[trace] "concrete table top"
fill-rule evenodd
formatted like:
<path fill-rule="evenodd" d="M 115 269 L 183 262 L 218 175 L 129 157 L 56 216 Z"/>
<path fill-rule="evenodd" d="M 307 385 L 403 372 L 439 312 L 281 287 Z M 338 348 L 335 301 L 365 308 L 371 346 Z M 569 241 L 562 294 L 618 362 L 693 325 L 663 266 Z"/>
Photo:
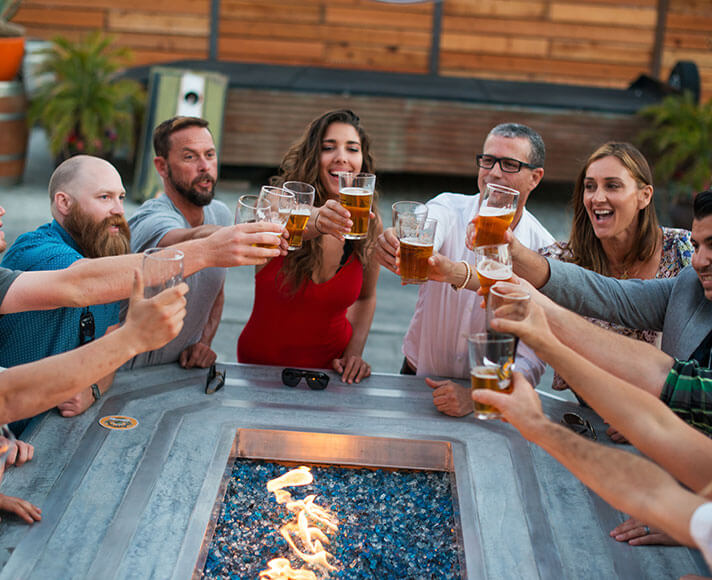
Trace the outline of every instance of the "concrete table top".
<path fill-rule="evenodd" d="M 107 396 L 78 418 L 66 419 L 51 411 L 31 430 L 29 441 L 37 447 L 34 460 L 24 466 L 7 470 L 1 492 L 25 498 L 43 509 L 43 520 L 30 526 L 5 516 L 0 524 L 0 579 L 35 578 L 187 578 L 193 575 L 220 484 L 239 428 L 371 436 L 409 440 L 445 441 L 451 443 L 464 545 L 467 578 L 517 579 L 602 578 L 676 578 L 687 573 L 708 574 L 699 552 L 679 547 L 633 547 L 613 541 L 607 533 L 626 517 L 608 506 L 544 451 L 526 442 L 512 427 L 501 423 L 443 417 L 432 405 L 430 393 L 418 379 L 379 373 L 357 385 L 344 385 L 334 374 L 326 391 L 309 391 L 303 382 L 294 389 L 280 384 L 280 368 L 230 364 L 218 366 L 227 371 L 226 387 L 211 396 L 204 393 L 206 370 L 185 371 L 175 364 L 119 374 Z M 591 420 L 605 444 L 604 425 L 592 412 L 544 395 L 544 409 L 554 420 L 572 408 Z M 106 430 L 97 420 L 105 415 L 127 415 L 139 421 L 136 428 L 123 431 Z"/>

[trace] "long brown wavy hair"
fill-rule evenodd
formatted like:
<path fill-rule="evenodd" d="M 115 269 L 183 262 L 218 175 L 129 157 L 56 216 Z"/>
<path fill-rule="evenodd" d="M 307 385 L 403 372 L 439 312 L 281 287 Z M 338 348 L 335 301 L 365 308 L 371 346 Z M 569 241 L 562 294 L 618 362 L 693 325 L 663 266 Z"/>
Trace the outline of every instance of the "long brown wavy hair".
<path fill-rule="evenodd" d="M 374 173 L 374 164 L 368 135 L 362 127 L 358 116 L 350 110 L 343 109 L 328 112 L 313 120 L 300 139 L 289 148 L 281 162 L 279 174 L 270 180 L 275 185 L 280 185 L 286 181 L 295 180 L 312 184 L 315 188 L 315 206 L 320 207 L 329 199 L 327 191 L 319 176 L 321 150 L 324 136 L 331 123 L 344 123 L 352 126 L 357 131 L 361 143 L 362 163 L 361 172 Z M 310 240 L 304 240 L 301 249 L 290 253 L 285 257 L 281 271 L 294 292 L 322 265 L 322 249 L 319 237 Z M 365 270 L 376 236 L 376 228 L 370 226 L 366 240 L 352 242 L 355 253 Z M 374 192 L 373 207 L 372 211 L 378 216 L 377 201 L 377 192 Z"/>
<path fill-rule="evenodd" d="M 652 172 L 647 161 L 640 151 L 628 142 L 608 142 L 598 148 L 589 158 L 577 177 L 572 202 L 574 215 L 569 245 L 574 257 L 573 261 L 580 266 L 604 275 L 611 276 L 608 261 L 600 241 L 596 236 L 583 201 L 584 193 L 584 181 L 588 167 L 594 162 L 606 157 L 612 156 L 617 158 L 629 172 L 640 188 L 653 184 Z M 624 263 L 631 264 L 638 260 L 643 261 L 648 260 L 655 253 L 660 236 L 660 228 L 652 198 L 650 203 L 638 212 L 638 236 Z"/>

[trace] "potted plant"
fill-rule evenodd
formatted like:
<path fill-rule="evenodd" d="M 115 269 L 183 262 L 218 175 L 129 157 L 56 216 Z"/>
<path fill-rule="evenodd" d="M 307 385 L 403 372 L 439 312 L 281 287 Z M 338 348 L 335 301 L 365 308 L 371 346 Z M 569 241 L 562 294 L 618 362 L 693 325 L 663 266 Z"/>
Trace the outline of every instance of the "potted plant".
<path fill-rule="evenodd" d="M 0 81 L 11 81 L 16 77 L 21 65 L 24 52 L 24 43 L 25 31 L 22 26 L 9 22 L 18 10 L 21 0 L 0 0 Z"/>
<path fill-rule="evenodd" d="M 142 86 L 134 80 L 117 78 L 117 73 L 129 57 L 128 49 L 111 47 L 112 39 L 96 31 L 75 43 L 59 36 L 53 40 L 53 46 L 44 51 L 48 58 L 39 68 L 40 73 L 46 72 L 54 74 L 55 81 L 39 88 L 30 105 L 29 117 L 30 123 L 37 123 L 47 131 L 50 150 L 60 161 L 78 153 L 89 154 L 111 159 L 120 151 L 133 152 L 136 131 L 144 105 L 144 91 Z"/>
<path fill-rule="evenodd" d="M 638 135 L 638 141 L 653 165 L 658 191 L 662 193 L 673 225 L 690 228 L 692 216 L 692 201 L 695 193 L 710 187 L 712 183 L 712 99 L 705 104 L 697 104 L 692 94 L 687 92 L 681 95 L 670 95 L 659 103 L 642 109 L 639 113 L 648 124 Z"/>

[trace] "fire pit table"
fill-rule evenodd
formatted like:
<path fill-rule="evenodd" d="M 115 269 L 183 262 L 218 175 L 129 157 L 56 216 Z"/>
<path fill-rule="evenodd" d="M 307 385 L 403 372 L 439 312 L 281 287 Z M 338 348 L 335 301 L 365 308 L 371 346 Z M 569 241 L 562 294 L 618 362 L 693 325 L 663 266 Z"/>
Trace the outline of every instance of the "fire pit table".
<path fill-rule="evenodd" d="M 211 395 L 205 394 L 206 370 L 183 370 L 175 364 L 119 374 L 108 396 L 77 418 L 65 419 L 51 411 L 32 427 L 28 439 L 37 448 L 32 462 L 6 472 L 0 492 L 29 500 L 42 508 L 43 521 L 29 526 L 5 514 L 0 525 L 0 578 L 202 578 L 228 489 L 236 496 L 243 495 L 237 467 L 244 458 L 278 474 L 300 465 L 356 469 L 370 477 L 372 487 L 379 488 L 381 473 L 438 474 L 453 495 L 448 504 L 457 564 L 456 577 L 480 579 L 676 578 L 686 573 L 709 574 L 699 552 L 679 547 L 633 547 L 613 541 L 607 533 L 626 517 L 608 506 L 544 451 L 526 442 L 509 424 L 445 417 L 432 406 L 430 389 L 418 378 L 379 373 L 357 385 L 345 385 L 332 373 L 327 390 L 309 391 L 303 381 L 294 389 L 281 385 L 280 368 L 235 364 L 217 365 L 226 372 L 225 387 Z M 544 411 L 555 420 L 571 409 L 590 420 L 605 445 L 605 425 L 591 411 L 543 394 Z M 410 550 L 417 541 L 385 531 L 378 550 Z M 337 562 L 337 577 L 351 578 L 369 561 L 364 552 L 347 562 Z M 251 503 L 244 518 L 276 528 L 284 523 Z M 320 497 L 318 501 L 338 503 L 340 517 L 350 526 L 357 517 L 349 512 L 349 497 Z M 443 573 L 403 574 L 399 577 L 446 577 Z M 426 509 L 447 511 L 428 498 Z M 393 503 L 383 494 L 374 493 L 375 502 Z M 256 578 L 257 574 L 234 571 L 234 577 Z M 271 492 L 250 490 L 273 502 Z M 373 578 L 397 577 L 375 571 Z M 287 488 L 301 498 L 299 488 Z"/>

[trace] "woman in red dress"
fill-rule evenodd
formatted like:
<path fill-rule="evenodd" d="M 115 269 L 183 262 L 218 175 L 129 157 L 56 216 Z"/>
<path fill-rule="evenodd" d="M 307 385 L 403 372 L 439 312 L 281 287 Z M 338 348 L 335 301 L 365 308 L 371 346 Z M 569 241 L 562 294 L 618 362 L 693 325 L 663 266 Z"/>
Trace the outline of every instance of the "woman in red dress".
<path fill-rule="evenodd" d="M 345 240 L 343 236 L 351 227 L 350 213 L 339 202 L 338 173 L 343 172 L 373 172 L 370 142 L 356 115 L 347 109 L 327 112 L 312 122 L 301 139 L 288 150 L 282 162 L 276 184 L 295 180 L 312 184 L 315 188 L 315 205 L 303 236 L 302 248 L 257 267 L 255 278 L 255 300 L 251 316 L 238 340 L 237 355 L 238 362 L 285 366 L 332 369 L 341 374 L 343 382 L 358 382 L 372 371 L 362 355 L 375 310 L 379 264 L 370 258 L 374 242 L 383 229 L 377 210 L 375 193 L 368 238 L 361 241 Z"/>

